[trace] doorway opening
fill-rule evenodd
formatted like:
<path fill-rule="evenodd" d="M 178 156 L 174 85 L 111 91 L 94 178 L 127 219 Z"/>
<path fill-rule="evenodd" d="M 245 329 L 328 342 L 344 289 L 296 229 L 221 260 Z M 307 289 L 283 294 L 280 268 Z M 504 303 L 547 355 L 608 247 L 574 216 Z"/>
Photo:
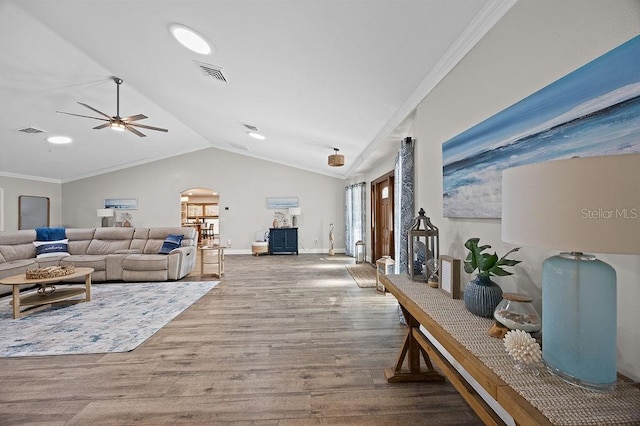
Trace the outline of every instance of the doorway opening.
<path fill-rule="evenodd" d="M 219 245 L 220 230 L 219 209 L 220 196 L 217 191 L 209 188 L 191 188 L 180 193 L 181 217 L 181 225 L 195 228 L 198 236 L 197 240 L 199 245 Z"/>

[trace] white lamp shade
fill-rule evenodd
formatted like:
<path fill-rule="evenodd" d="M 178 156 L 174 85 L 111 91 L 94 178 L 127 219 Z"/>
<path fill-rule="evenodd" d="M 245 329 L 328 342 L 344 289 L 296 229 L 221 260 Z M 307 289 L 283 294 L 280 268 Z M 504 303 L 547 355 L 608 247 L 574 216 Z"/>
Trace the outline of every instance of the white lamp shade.
<path fill-rule="evenodd" d="M 112 209 L 97 209 L 97 216 L 100 217 L 113 217 L 114 215 L 114 210 Z"/>
<path fill-rule="evenodd" d="M 294 216 L 300 215 L 301 213 L 301 208 L 297 207 L 295 208 L 289 208 L 288 211 L 289 215 Z"/>
<path fill-rule="evenodd" d="M 640 154 L 619 155 L 565 159 L 522 166 L 504 170 L 502 180 L 502 240 L 510 243 L 550 248 L 575 252 L 596 253 L 640 254 Z"/>

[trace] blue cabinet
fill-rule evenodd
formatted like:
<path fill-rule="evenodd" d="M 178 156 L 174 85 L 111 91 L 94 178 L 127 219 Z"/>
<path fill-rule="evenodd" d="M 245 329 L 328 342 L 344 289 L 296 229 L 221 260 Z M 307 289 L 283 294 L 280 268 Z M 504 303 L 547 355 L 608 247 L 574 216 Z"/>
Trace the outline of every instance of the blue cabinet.
<path fill-rule="evenodd" d="M 298 255 L 298 228 L 270 228 L 269 243 L 269 254 L 286 253 L 294 253 Z"/>

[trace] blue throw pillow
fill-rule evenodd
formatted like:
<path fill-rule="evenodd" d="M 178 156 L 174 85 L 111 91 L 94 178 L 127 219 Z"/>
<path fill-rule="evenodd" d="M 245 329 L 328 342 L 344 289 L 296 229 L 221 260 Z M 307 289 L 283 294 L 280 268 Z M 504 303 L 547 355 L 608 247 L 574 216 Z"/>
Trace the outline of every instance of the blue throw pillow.
<path fill-rule="evenodd" d="M 174 249 L 179 248 L 183 239 L 183 235 L 175 234 L 169 234 L 166 238 L 158 254 L 168 254 Z"/>
<path fill-rule="evenodd" d="M 57 241 L 62 240 L 66 238 L 66 229 L 63 227 L 36 227 L 36 241 Z"/>

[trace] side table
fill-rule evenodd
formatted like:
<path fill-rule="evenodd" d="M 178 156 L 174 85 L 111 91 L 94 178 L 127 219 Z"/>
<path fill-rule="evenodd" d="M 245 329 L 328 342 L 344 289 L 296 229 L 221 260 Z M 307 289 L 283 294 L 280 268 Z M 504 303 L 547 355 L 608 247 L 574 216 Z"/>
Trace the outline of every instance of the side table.
<path fill-rule="evenodd" d="M 217 272 L 212 273 L 211 275 L 215 275 L 220 279 L 224 273 L 224 250 L 226 246 L 203 246 L 199 248 L 200 253 L 200 275 L 205 275 L 205 265 L 217 265 Z"/>

